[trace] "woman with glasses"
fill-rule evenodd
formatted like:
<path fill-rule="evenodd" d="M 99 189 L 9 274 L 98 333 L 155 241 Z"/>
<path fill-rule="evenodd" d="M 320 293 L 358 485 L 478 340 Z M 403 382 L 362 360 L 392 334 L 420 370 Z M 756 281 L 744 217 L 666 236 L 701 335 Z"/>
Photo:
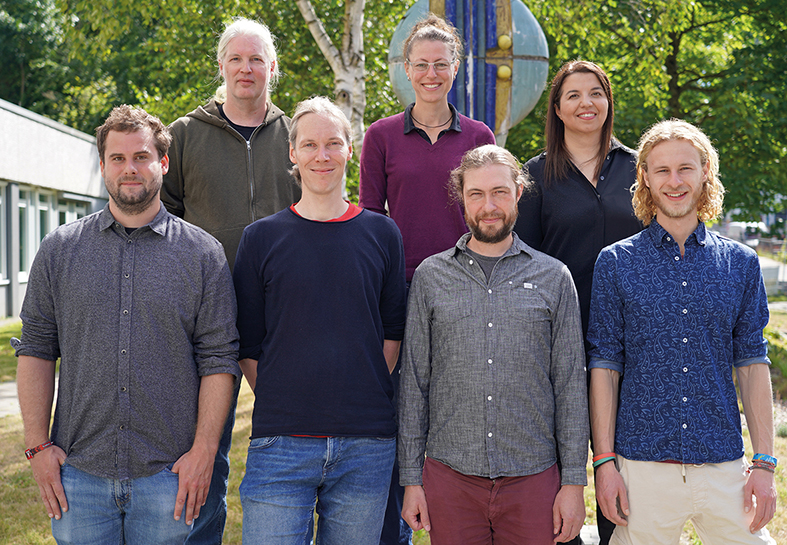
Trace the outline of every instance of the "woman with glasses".
<path fill-rule="evenodd" d="M 415 92 L 416 99 L 403 112 L 377 121 L 368 128 L 364 139 L 360 161 L 360 206 L 382 214 L 389 214 L 401 231 L 404 246 L 408 286 L 416 268 L 425 258 L 454 246 L 467 229 L 462 208 L 451 196 L 448 184 L 451 171 L 459 165 L 465 152 L 480 145 L 495 143 L 494 135 L 486 125 L 460 114 L 447 100 L 462 58 L 462 41 L 454 26 L 431 13 L 427 18 L 417 23 L 404 43 L 403 51 L 406 72 Z M 388 506 L 381 541 L 382 545 L 406 544 L 410 542 L 410 529 L 401 519 L 403 489 L 399 485 L 398 467 L 395 464 Z M 393 373 L 395 389 L 398 390 L 398 363 Z"/>
<path fill-rule="evenodd" d="M 360 207 L 391 216 L 403 235 L 408 283 L 420 261 L 429 256 L 452 247 L 467 230 L 460 204 L 450 198 L 448 186 L 450 171 L 459 166 L 463 153 L 480 145 L 495 143 L 494 136 L 488 127 L 461 114 L 448 101 L 448 94 L 454 82 L 462 55 L 462 43 L 455 28 L 432 13 L 427 18 L 417 23 L 404 43 L 403 51 L 406 72 L 417 97 L 403 112 L 377 121 L 368 128 L 364 139 L 360 162 Z"/>
<path fill-rule="evenodd" d="M 530 246 L 562 261 L 571 272 L 578 294 L 584 335 L 587 331 L 593 272 L 596 259 L 602 248 L 638 232 L 643 228 L 634 215 L 630 189 L 636 178 L 636 154 L 613 137 L 614 105 L 610 81 L 605 72 L 593 62 L 572 61 L 562 66 L 552 81 L 546 123 L 546 147 L 544 152 L 528 161 L 524 167 L 533 183 L 533 189 L 519 200 L 519 216 L 514 231 Z M 608 543 L 615 526 L 598 511 L 601 544 Z"/>

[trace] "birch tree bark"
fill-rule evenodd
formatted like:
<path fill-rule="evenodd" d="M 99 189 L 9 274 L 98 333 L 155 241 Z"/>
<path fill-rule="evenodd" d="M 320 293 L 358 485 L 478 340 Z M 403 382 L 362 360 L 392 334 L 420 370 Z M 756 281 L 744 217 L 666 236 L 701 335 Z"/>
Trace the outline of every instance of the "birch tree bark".
<path fill-rule="evenodd" d="M 311 33 L 334 73 L 334 82 L 335 102 L 343 111 L 350 121 L 353 132 L 353 146 L 356 157 L 359 157 L 365 131 L 364 116 L 366 106 L 365 67 L 365 59 L 363 39 L 363 27 L 365 0 L 345 0 L 345 10 L 341 49 L 336 46 L 328 34 L 309 0 L 296 0 L 297 5 Z"/>

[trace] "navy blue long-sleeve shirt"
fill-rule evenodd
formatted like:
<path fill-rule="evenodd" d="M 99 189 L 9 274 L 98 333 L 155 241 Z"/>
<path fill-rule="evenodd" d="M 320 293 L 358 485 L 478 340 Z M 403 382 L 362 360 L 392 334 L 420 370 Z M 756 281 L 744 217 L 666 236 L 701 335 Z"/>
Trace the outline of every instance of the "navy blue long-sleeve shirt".
<path fill-rule="evenodd" d="M 404 258 L 401 235 L 391 218 L 365 211 L 347 221 L 321 222 L 308 220 L 287 209 L 247 226 L 242 237 L 233 274 L 239 305 L 240 356 L 259 360 L 251 437 L 286 435 L 369 436 L 390 437 L 396 433 L 393 387 L 383 351 L 384 340 L 402 340 L 405 316 L 405 285 Z"/>

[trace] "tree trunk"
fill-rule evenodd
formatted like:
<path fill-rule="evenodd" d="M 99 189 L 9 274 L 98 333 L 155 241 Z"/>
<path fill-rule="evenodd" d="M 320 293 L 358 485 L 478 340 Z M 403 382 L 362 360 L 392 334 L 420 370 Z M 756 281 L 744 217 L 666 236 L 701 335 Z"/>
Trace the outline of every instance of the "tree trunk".
<path fill-rule="evenodd" d="M 335 102 L 343 111 L 350 121 L 353 132 L 353 146 L 356 156 L 360 155 L 365 130 L 364 117 L 366 103 L 365 94 L 365 57 L 363 45 L 363 23 L 365 0 L 345 0 L 344 26 L 341 51 L 336 47 L 328 35 L 322 23 L 316 14 L 310 0 L 296 0 L 297 5 L 311 33 L 334 73 L 334 82 Z"/>

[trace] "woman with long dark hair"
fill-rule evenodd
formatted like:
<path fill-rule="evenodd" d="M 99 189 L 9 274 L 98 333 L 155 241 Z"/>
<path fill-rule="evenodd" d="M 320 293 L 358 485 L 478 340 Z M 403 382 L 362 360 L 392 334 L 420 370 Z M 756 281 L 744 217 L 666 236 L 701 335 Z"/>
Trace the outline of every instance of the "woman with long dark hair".
<path fill-rule="evenodd" d="M 630 189 L 636 178 L 636 156 L 634 151 L 623 145 L 613 136 L 614 102 L 610 81 L 606 73 L 594 63 L 585 61 L 571 61 L 562 66 L 552 81 L 546 120 L 546 147 L 544 152 L 528 161 L 524 167 L 532 183 L 532 190 L 522 197 L 519 204 L 519 216 L 515 229 L 520 238 L 530 246 L 562 261 L 570 270 L 578 292 L 584 334 L 587 333 L 589 308 L 594 264 L 602 248 L 638 232 L 643 227 L 634 215 Z M 608 543 L 615 526 L 598 511 L 601 544 Z"/>

